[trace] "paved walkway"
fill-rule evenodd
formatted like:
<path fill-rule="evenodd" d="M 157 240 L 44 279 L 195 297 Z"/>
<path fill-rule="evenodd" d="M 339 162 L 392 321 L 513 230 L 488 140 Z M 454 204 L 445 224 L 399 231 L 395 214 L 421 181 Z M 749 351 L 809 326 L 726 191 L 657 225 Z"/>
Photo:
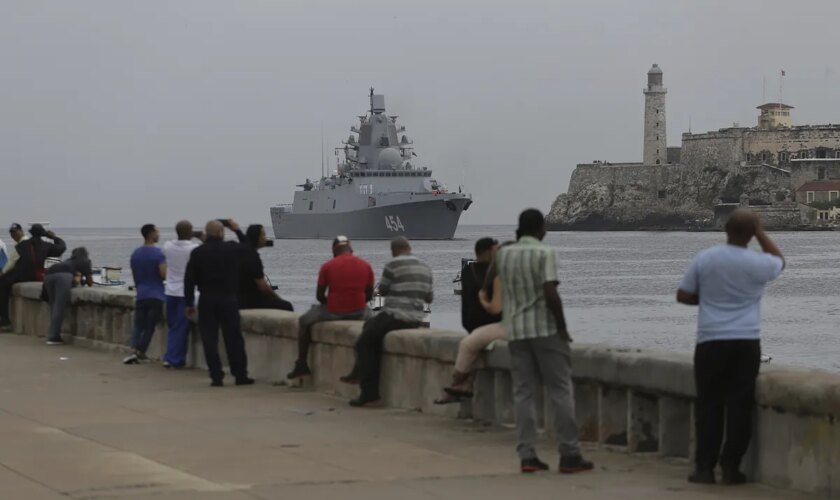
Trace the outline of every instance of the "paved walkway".
<path fill-rule="evenodd" d="M 762 487 L 699 487 L 685 483 L 687 465 L 593 450 L 587 453 L 599 466 L 594 472 L 569 477 L 551 473 L 525 477 L 518 473 L 512 431 L 396 410 L 347 408 L 345 401 L 261 382 L 251 387 L 210 388 L 204 373 L 192 370 L 166 371 L 158 365 L 124 366 L 116 355 L 70 347 L 47 347 L 39 339 L 0 334 L 0 500 L 76 499 L 225 500 L 283 499 L 406 500 L 439 498 L 528 499 L 709 499 L 719 496 L 760 499 L 807 498 Z M 556 456 L 546 447 L 542 457 L 556 463 Z"/>

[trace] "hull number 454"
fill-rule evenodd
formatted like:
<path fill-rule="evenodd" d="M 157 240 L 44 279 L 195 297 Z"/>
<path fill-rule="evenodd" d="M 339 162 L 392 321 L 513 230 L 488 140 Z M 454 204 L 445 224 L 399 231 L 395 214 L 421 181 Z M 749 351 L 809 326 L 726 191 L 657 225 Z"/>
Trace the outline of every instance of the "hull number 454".
<path fill-rule="evenodd" d="M 391 216 L 385 215 L 385 225 L 387 229 L 393 232 L 400 232 L 400 231 L 404 232 L 405 228 L 399 216 Z"/>

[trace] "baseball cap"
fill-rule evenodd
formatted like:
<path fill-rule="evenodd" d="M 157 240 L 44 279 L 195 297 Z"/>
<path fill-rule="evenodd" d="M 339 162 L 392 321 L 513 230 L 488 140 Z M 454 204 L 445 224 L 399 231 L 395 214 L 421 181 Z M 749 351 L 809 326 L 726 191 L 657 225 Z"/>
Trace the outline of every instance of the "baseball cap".
<path fill-rule="evenodd" d="M 340 235 L 335 237 L 332 247 L 335 248 L 339 246 L 350 246 L 350 240 L 346 236 Z"/>
<path fill-rule="evenodd" d="M 9 228 L 9 232 L 16 231 L 21 231 L 23 230 L 22 226 L 18 223 L 12 223 L 10 227 Z"/>

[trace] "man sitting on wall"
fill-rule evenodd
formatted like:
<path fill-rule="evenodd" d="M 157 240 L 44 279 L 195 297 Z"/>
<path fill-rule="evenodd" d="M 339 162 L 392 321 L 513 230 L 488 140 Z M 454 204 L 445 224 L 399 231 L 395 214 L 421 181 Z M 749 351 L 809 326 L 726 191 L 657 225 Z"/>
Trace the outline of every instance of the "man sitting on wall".
<path fill-rule="evenodd" d="M 425 305 L 433 301 L 432 273 L 429 267 L 411 253 L 411 247 L 407 239 L 402 236 L 392 239 L 391 248 L 393 259 L 386 264 L 378 288 L 379 293 L 385 297 L 385 304 L 380 313 L 366 321 L 355 347 L 356 353 L 356 363 L 351 373 L 341 378 L 344 383 L 360 383 L 361 392 L 358 398 L 349 402 L 351 406 L 362 406 L 380 401 L 379 386 L 384 337 L 393 330 L 419 328 L 425 316 Z"/>
<path fill-rule="evenodd" d="M 355 256 L 349 239 L 345 236 L 337 236 L 332 243 L 333 258 L 322 265 L 318 278 L 316 298 L 319 303 L 299 318 L 299 331 L 298 336 L 299 354 L 293 371 L 286 376 L 291 380 L 312 374 L 307 362 L 311 338 L 311 329 L 317 323 L 325 321 L 346 320 L 357 320 L 366 318 L 370 311 L 366 305 L 372 298 L 375 278 L 371 266 L 364 260 Z"/>

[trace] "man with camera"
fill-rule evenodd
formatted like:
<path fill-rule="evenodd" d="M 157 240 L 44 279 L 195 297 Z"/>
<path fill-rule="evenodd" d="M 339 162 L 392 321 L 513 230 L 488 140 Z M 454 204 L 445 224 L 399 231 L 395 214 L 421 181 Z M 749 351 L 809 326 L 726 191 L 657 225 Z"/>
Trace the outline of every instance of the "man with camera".
<path fill-rule="evenodd" d="M 260 224 L 253 224 L 248 227 L 244 237 L 239 240 L 244 243 L 243 256 L 239 290 L 239 303 L 240 309 L 276 309 L 288 311 L 294 311 L 291 303 L 281 298 L 277 295 L 265 276 L 263 263 L 259 254 L 259 249 L 273 245 L 273 241 L 267 239 L 265 228 Z"/>

